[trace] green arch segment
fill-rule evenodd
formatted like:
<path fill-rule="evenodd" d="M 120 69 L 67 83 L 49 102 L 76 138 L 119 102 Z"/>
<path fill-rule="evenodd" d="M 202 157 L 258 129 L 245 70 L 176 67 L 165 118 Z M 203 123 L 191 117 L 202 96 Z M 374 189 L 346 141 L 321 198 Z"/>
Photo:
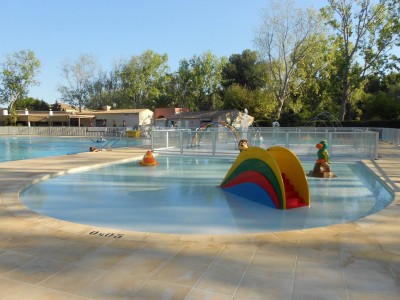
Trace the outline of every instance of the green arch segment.
<path fill-rule="evenodd" d="M 254 170 L 262 174 L 266 178 L 270 181 L 280 200 L 281 207 L 283 207 L 283 198 L 282 193 L 279 182 L 274 172 L 268 164 L 261 160 L 257 158 L 251 158 L 244 161 L 222 182 L 221 186 L 227 183 L 234 178 L 243 172 L 250 170 Z"/>

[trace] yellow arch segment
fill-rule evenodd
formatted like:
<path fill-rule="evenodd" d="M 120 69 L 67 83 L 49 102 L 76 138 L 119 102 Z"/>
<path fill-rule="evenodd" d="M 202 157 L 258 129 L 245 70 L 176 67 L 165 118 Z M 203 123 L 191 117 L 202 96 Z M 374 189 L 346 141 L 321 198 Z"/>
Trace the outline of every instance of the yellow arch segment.
<path fill-rule="evenodd" d="M 281 172 L 286 174 L 286 176 L 294 186 L 299 195 L 304 201 L 306 204 L 310 205 L 310 196 L 309 187 L 306 175 L 300 161 L 296 155 L 290 150 L 286 148 L 278 146 L 267 148 L 267 152 L 274 158 L 278 165 Z"/>
<path fill-rule="evenodd" d="M 286 209 L 286 198 L 283 180 L 282 178 L 280 169 L 274 157 L 269 153 L 265 150 L 259 147 L 252 146 L 241 152 L 240 152 L 238 156 L 228 172 L 222 182 L 224 182 L 231 174 L 243 161 L 256 158 L 266 163 L 271 169 L 274 173 L 278 181 L 280 189 L 282 194 L 282 198 L 284 199 L 282 209 Z"/>

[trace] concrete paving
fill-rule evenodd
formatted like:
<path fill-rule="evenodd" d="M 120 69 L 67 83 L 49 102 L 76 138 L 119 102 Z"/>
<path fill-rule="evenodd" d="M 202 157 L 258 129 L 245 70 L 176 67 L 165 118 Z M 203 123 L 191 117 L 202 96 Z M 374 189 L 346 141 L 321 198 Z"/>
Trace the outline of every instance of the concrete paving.
<path fill-rule="evenodd" d="M 379 159 L 364 161 L 393 191 L 395 198 L 391 205 L 378 213 L 353 222 L 312 229 L 259 234 L 237 235 L 195 235 L 163 234 L 113 230 L 61 221 L 37 214 L 26 208 L 19 200 L 19 191 L 33 182 L 56 175 L 91 167 L 129 161 L 143 156 L 144 149 L 122 149 L 0 163 L 0 299 L 214 299 L 293 299 L 400 299 L 400 148 L 395 145 L 381 143 L 379 151 Z"/>

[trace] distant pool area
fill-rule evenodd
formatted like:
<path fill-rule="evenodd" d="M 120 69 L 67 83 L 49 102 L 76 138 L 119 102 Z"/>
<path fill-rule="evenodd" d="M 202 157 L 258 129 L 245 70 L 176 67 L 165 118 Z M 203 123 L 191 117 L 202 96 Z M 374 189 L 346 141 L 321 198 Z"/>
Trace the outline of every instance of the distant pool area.
<path fill-rule="evenodd" d="M 180 234 L 221 234 L 256 233 L 321 227 L 355 220 L 376 212 L 384 208 L 392 202 L 393 196 L 385 186 L 364 166 L 358 162 L 334 163 L 333 170 L 339 177 L 328 179 L 308 178 L 311 194 L 311 206 L 284 211 L 271 208 L 250 200 L 227 193 L 218 187 L 234 159 L 180 156 L 158 156 L 159 166 L 148 168 L 139 166 L 137 162 L 115 165 L 57 177 L 30 186 L 20 193 L 21 201 L 33 211 L 58 219 L 78 223 L 123 230 Z M 313 166 L 313 162 L 302 162 L 306 174 Z"/>
<path fill-rule="evenodd" d="M 143 139 L 124 138 L 120 139 L 114 138 L 106 138 L 106 142 L 102 143 L 96 143 L 96 138 L 86 137 L 58 137 L 36 136 L 13 136 L 8 135 L 4 136 L 0 136 L 0 153 L 3 153 L 0 157 L 0 162 L 36 158 L 73 154 L 89 151 L 89 146 L 96 146 L 97 148 L 108 147 L 112 145 L 113 148 L 124 147 L 131 147 L 144 144 L 149 142 Z"/>

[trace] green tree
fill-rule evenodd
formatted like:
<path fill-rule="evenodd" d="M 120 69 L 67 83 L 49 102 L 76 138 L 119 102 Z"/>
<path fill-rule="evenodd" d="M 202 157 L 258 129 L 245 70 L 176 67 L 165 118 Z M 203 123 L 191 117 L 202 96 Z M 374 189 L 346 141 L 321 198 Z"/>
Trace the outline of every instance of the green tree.
<path fill-rule="evenodd" d="M 39 71 L 41 63 L 36 57 L 33 51 L 29 50 L 23 50 L 7 55 L 5 62 L 1 64 L 0 83 L 0 103 L 8 104 L 8 107 L 10 111 L 12 110 L 14 105 L 17 100 L 27 95 L 31 86 L 39 85 L 38 81 L 34 79 Z"/>
<path fill-rule="evenodd" d="M 222 79 L 222 70 L 227 61 L 226 57 L 218 58 L 209 51 L 207 51 L 199 56 L 194 56 L 188 60 L 181 60 L 178 72 L 180 79 L 179 89 L 185 100 L 185 105 L 192 110 L 216 110 L 222 107 L 221 95 L 222 87 L 221 83 Z"/>
<path fill-rule="evenodd" d="M 336 34 L 341 60 L 339 66 L 338 74 L 340 82 L 341 100 L 341 104 L 339 114 L 339 119 L 343 121 L 345 117 L 351 97 L 360 87 L 363 79 L 370 71 L 377 71 L 383 67 L 388 63 L 390 51 L 395 44 L 396 32 L 396 27 L 398 30 L 398 11 L 391 9 L 391 5 L 396 3 L 385 0 L 380 0 L 374 5 L 372 0 L 356 0 L 352 1 L 344 0 L 328 0 L 329 6 L 322 9 L 323 15 Z"/>
<path fill-rule="evenodd" d="M 242 112 L 246 107 L 250 115 L 254 117 L 256 121 L 257 120 L 273 119 L 277 107 L 277 103 L 275 99 L 274 94 L 265 90 L 260 89 L 252 90 L 238 84 L 233 84 L 227 88 L 224 94 L 224 109 L 236 109 Z"/>
<path fill-rule="evenodd" d="M 271 78 L 268 83 L 268 88 L 272 90 L 278 103 L 276 118 L 279 118 L 284 105 L 289 98 L 292 89 L 298 89 L 303 81 L 298 79 L 295 75 L 298 64 L 306 61 L 314 56 L 320 30 L 320 23 L 317 15 L 315 11 L 311 9 L 307 10 L 296 8 L 293 1 L 270 1 L 271 5 L 265 12 L 263 18 L 263 22 L 258 31 L 255 38 L 255 44 L 266 63 L 266 72 Z"/>
<path fill-rule="evenodd" d="M 258 52 L 247 49 L 240 54 L 232 54 L 229 58 L 228 62 L 224 66 L 222 72 L 223 79 L 222 83 L 225 89 L 234 84 L 238 84 L 251 90 L 256 90 L 256 89 L 265 87 L 265 62 L 258 60 Z"/>
<path fill-rule="evenodd" d="M 48 111 L 50 108 L 49 104 L 42 100 L 37 99 L 30 97 L 26 97 L 28 98 L 21 98 L 16 101 L 14 105 L 15 109 L 19 110 L 23 110 L 26 109 L 30 111 Z"/>
<path fill-rule="evenodd" d="M 160 55 L 150 50 L 146 50 L 141 56 L 133 56 L 124 66 L 121 72 L 122 87 L 130 102 L 120 105 L 138 108 L 144 107 L 155 99 L 160 96 L 161 93 L 159 89 L 160 80 L 165 76 L 169 68 L 167 63 L 168 59 L 167 54 Z"/>
<path fill-rule="evenodd" d="M 87 106 L 91 98 L 91 94 L 90 93 L 95 74 L 97 67 L 97 63 L 95 59 L 92 55 L 82 54 L 76 61 L 72 62 L 66 61 L 62 69 L 62 75 L 67 81 L 66 85 L 60 85 L 58 89 L 61 95 L 62 102 L 63 101 L 79 108 L 79 111 L 82 111 L 82 108 Z"/>

